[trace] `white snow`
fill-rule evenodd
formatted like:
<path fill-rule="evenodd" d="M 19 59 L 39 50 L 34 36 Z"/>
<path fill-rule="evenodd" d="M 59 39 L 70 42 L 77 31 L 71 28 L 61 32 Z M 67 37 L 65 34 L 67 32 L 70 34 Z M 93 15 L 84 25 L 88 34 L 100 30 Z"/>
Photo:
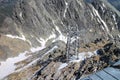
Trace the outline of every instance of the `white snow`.
<path fill-rule="evenodd" d="M 14 64 L 25 59 L 29 57 L 30 56 L 26 56 L 27 51 L 23 52 L 25 53 L 21 53 L 16 57 L 12 58 L 8 58 L 6 61 L 2 61 L 0 67 L 0 79 L 1 79 L 14 72 L 16 67 Z"/>
<path fill-rule="evenodd" d="M 42 46 L 34 47 L 30 48 L 30 51 L 33 53 L 41 50 L 45 48 L 46 46 L 45 47 L 46 42 L 43 38 L 37 39 L 39 38 L 36 38 L 37 40 L 41 45 Z"/>
<path fill-rule="evenodd" d="M 57 37 L 55 40 L 52 41 L 54 42 L 58 40 L 65 41 L 63 42 L 67 43 L 67 37 L 64 36 L 61 32 L 57 25 L 56 25 L 54 21 L 53 20 L 53 25 L 54 23 L 55 28 L 59 33 L 58 39 Z"/>
<path fill-rule="evenodd" d="M 66 17 L 66 13 L 68 8 L 68 4 L 65 0 L 65 6 L 66 4 L 65 10 L 63 16 L 64 17 Z"/>
<path fill-rule="evenodd" d="M 23 18 L 22 15 L 23 15 L 21 11 L 19 15 L 22 19 Z"/>
<path fill-rule="evenodd" d="M 42 38 L 40 38 L 41 47 L 42 45 L 44 47 L 46 43 L 46 40 Z"/>
<path fill-rule="evenodd" d="M 67 37 L 63 36 L 65 35 L 60 34 L 58 38 L 55 40 L 60 40 L 65 42 L 66 44 L 67 42 Z"/>
<path fill-rule="evenodd" d="M 116 19 L 116 15 L 114 14 L 112 15 L 115 22 L 115 24 L 118 30 L 118 28 Z"/>
<path fill-rule="evenodd" d="M 90 32 L 93 32 L 93 29 L 89 29 Z"/>
<path fill-rule="evenodd" d="M 27 40 L 26 40 L 29 44 L 31 47 L 32 45 L 31 41 Z"/>
<path fill-rule="evenodd" d="M 77 55 L 73 55 L 70 59 L 70 62 L 79 62 L 87 58 L 89 58 L 94 55 L 96 55 L 96 51 L 92 52 L 82 52 L 78 54 L 78 58 L 77 60 Z"/>
<path fill-rule="evenodd" d="M 10 34 L 5 35 L 10 38 L 20 39 L 21 40 L 26 41 L 26 39 L 24 35 L 22 34 L 21 33 L 21 37 L 12 35 Z"/>
<path fill-rule="evenodd" d="M 100 6 L 104 14 L 105 10 L 104 7 L 105 9 L 105 5 L 103 4 Z"/>
<path fill-rule="evenodd" d="M 111 37 L 112 38 L 114 37 L 111 35 L 107 25 L 104 21 L 100 16 L 97 10 L 93 7 L 92 6 L 93 10 L 93 11 L 96 17 L 97 15 L 98 17 L 103 24 L 107 32 Z"/>
<path fill-rule="evenodd" d="M 39 46 L 41 47 L 35 47 L 37 48 L 33 47 L 29 50 L 33 53 L 41 50 L 45 48 L 44 46 Z"/>
<path fill-rule="evenodd" d="M 72 43 L 77 39 L 74 37 L 72 37 L 71 42 Z"/>
<path fill-rule="evenodd" d="M 112 30 L 115 30 L 114 26 L 112 26 Z"/>
<path fill-rule="evenodd" d="M 83 4 L 82 4 L 81 0 L 77 0 L 78 4 L 79 3 L 82 8 L 84 8 Z"/>
<path fill-rule="evenodd" d="M 96 55 L 97 55 L 97 51 L 99 50 L 95 50 L 93 53 Z"/>
<path fill-rule="evenodd" d="M 23 40 L 24 41 L 28 42 L 30 45 L 31 47 L 32 45 L 32 43 L 28 40 L 27 40 L 23 34 L 24 33 L 20 33 L 21 35 L 21 37 L 9 34 L 5 35 L 6 36 L 10 38 Z"/>
<path fill-rule="evenodd" d="M 42 45 L 37 47 L 33 47 L 29 50 L 34 53 L 35 52 L 39 51 L 45 48 L 47 46 L 45 46 L 47 41 L 56 37 L 56 35 L 55 34 L 51 34 L 47 39 L 39 38 L 41 39 L 36 38 L 36 40 Z"/>
<path fill-rule="evenodd" d="M 87 58 L 89 58 L 93 56 L 93 55 L 97 55 L 97 50 L 96 50 L 92 52 L 82 52 L 78 54 L 78 60 L 76 55 L 73 55 L 70 59 L 69 63 L 64 63 L 59 66 L 58 71 L 66 67 L 67 65 L 68 67 L 68 64 L 73 62 L 74 63 L 79 62 L 86 59 Z"/>
<path fill-rule="evenodd" d="M 114 21 L 116 21 L 115 15 L 116 16 L 115 14 L 111 15 L 113 16 Z"/>
<path fill-rule="evenodd" d="M 102 19 L 99 14 L 97 10 L 93 7 L 93 10 L 96 15 L 97 16 L 98 16 L 100 20 L 103 24 L 107 31 L 108 33 L 109 31 L 107 24 L 102 20 Z"/>
<path fill-rule="evenodd" d="M 46 42 L 51 39 L 56 38 L 56 36 L 53 32 L 52 35 L 49 36 L 47 40 L 46 38 Z"/>
<path fill-rule="evenodd" d="M 59 70 L 63 69 L 64 68 L 69 64 L 66 63 L 64 63 L 60 65 L 58 69 Z"/>
<path fill-rule="evenodd" d="M 106 29 L 102 26 L 101 26 L 104 31 Z"/>
<path fill-rule="evenodd" d="M 120 34 L 118 34 L 119 39 L 120 38 Z"/>
<path fill-rule="evenodd" d="M 27 68 L 38 61 L 39 60 L 43 58 L 43 57 L 51 52 L 55 49 L 59 47 L 57 46 L 55 46 L 52 48 L 41 57 L 36 59 L 21 69 L 20 69 L 15 72 L 20 71 L 24 69 Z M 35 52 L 38 51 L 42 49 L 41 47 L 37 47 L 39 48 L 35 48 L 31 51 Z"/>
<path fill-rule="evenodd" d="M 102 5 L 103 7 L 107 7 L 106 6 L 103 2 Z"/>
<path fill-rule="evenodd" d="M 45 46 L 45 45 L 48 40 L 56 38 L 56 36 L 53 32 L 47 39 L 40 38 L 39 42 L 43 45 L 41 46 Z"/>

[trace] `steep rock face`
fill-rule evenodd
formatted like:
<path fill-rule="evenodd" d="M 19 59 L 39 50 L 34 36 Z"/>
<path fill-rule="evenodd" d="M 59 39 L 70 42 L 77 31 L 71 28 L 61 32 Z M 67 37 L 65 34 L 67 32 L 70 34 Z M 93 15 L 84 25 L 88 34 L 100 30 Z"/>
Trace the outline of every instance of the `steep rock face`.
<path fill-rule="evenodd" d="M 80 38 L 84 43 L 88 43 L 92 41 L 96 40 L 96 38 L 107 39 L 113 40 L 117 40 L 120 36 L 119 32 L 120 28 L 120 18 L 119 11 L 118 11 L 111 5 L 107 3 L 103 0 L 54 0 L 6 0 L 1 0 L 0 3 L 0 34 L 7 37 L 11 38 L 11 39 L 7 41 L 13 44 L 1 44 L 2 47 L 7 46 L 14 45 L 17 43 L 10 40 L 13 39 L 22 40 L 20 41 L 24 43 L 27 45 L 18 44 L 22 47 L 21 48 L 25 47 L 29 47 L 27 49 L 31 47 L 36 47 L 40 46 L 45 47 L 45 45 L 48 45 L 58 40 L 61 40 L 65 42 L 67 41 L 67 37 L 68 27 L 78 27 L 80 32 Z M 7 51 L 5 51 L 1 48 L 1 51 L 4 51 L 4 53 L 6 53 L 10 51 L 12 53 L 20 53 L 24 51 L 22 50 L 16 51 L 16 48 L 11 49 L 9 46 Z M 2 38 L 5 39 L 7 38 Z"/>
<path fill-rule="evenodd" d="M 47 42 L 47 40 L 56 38 L 61 35 L 62 35 L 66 36 L 67 30 L 68 27 L 71 26 L 78 27 L 80 31 L 81 36 L 83 40 L 86 40 L 86 42 L 89 42 L 96 39 L 97 38 L 112 38 L 117 37 L 119 36 L 120 20 L 119 15 L 117 15 L 113 9 L 109 8 L 109 6 L 104 3 L 100 0 L 99 1 L 91 0 L 91 2 L 89 2 L 86 0 L 33 0 L 20 0 L 16 1 L 9 1 L 11 2 L 7 4 L 7 7 L 9 7 L 11 3 L 12 7 L 10 7 L 12 13 L 5 17 L 0 28 L 0 32 L 4 34 L 9 34 L 21 36 L 22 36 L 22 33 L 31 45 L 32 44 L 31 46 L 39 46 L 42 40 Z M 63 40 L 64 39 L 66 38 L 62 36 Z M 4 11 L 6 9 L 5 7 Z M 51 36 L 51 37 L 48 36 L 52 35 Z M 49 39 L 46 38 L 50 37 L 49 38 Z"/>

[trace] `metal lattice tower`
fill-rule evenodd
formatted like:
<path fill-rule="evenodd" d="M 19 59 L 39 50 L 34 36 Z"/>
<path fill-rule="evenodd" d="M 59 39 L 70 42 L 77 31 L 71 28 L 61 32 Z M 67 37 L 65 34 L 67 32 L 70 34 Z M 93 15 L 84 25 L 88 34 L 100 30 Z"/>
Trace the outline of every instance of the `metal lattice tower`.
<path fill-rule="evenodd" d="M 80 34 L 77 26 L 70 27 L 69 25 L 68 29 L 67 34 L 67 42 L 66 49 L 66 53 L 67 63 L 69 61 L 70 55 L 70 51 L 71 43 L 73 36 L 75 39 L 75 43 L 74 52 L 77 57 L 78 60 L 78 48 L 80 44 L 79 43 L 79 34 Z"/>

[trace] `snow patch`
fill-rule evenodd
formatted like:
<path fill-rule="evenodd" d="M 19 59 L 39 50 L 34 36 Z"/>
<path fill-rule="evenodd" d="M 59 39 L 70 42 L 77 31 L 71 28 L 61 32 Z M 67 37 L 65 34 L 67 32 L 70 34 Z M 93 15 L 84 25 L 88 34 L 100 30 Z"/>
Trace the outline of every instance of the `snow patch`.
<path fill-rule="evenodd" d="M 97 10 L 93 7 L 92 6 L 93 10 L 93 11 L 96 17 L 97 15 L 98 17 L 103 24 L 107 32 L 111 37 L 112 38 L 114 37 L 111 35 L 107 25 L 104 21 L 100 16 Z"/>
<path fill-rule="evenodd" d="M 66 13 L 68 8 L 68 4 L 65 0 L 65 6 L 66 4 L 65 10 L 63 16 L 64 17 L 66 17 Z"/>
<path fill-rule="evenodd" d="M 116 19 L 116 15 L 115 14 L 111 15 L 113 16 L 114 21 L 117 28 L 118 29 L 117 23 L 118 24 Z"/>
<path fill-rule="evenodd" d="M 119 39 L 120 38 L 120 34 L 118 34 Z"/>
<path fill-rule="evenodd" d="M 106 29 L 102 26 L 101 26 L 104 31 Z"/>
<path fill-rule="evenodd" d="M 24 53 L 20 53 L 17 57 L 12 58 L 8 58 L 6 61 L 2 61 L 0 67 L 0 79 L 4 78 L 5 77 L 14 72 L 15 72 L 16 67 L 15 64 L 16 63 L 23 60 L 28 58 L 30 56 L 26 56 L 26 53 L 28 53 L 26 50 Z"/>
<path fill-rule="evenodd" d="M 105 10 L 104 7 L 105 9 L 105 5 L 103 4 L 100 6 L 104 14 Z"/>
<path fill-rule="evenodd" d="M 20 71 L 31 66 L 31 65 L 35 63 L 39 60 L 43 58 L 43 57 L 51 52 L 55 49 L 59 47 L 57 46 L 55 46 L 52 48 L 41 57 L 34 60 L 30 63 L 21 69 L 17 70 L 16 72 Z M 32 48 L 32 52 L 36 52 L 42 50 L 40 49 L 44 49 L 40 47 L 37 48 Z"/>
<path fill-rule="evenodd" d="M 90 58 L 91 56 L 93 56 L 93 55 L 97 55 L 97 53 L 96 53 L 97 51 L 94 51 L 94 52 L 83 52 L 78 54 L 78 57 L 76 55 L 74 55 L 70 58 L 70 62 L 79 62 L 86 59 L 86 58 Z M 78 59 L 77 59 L 78 58 Z"/>
<path fill-rule="evenodd" d="M 71 42 L 72 43 L 77 39 L 74 37 L 72 37 Z"/>
<path fill-rule="evenodd" d="M 33 53 L 41 50 L 45 48 L 44 46 L 39 46 L 41 47 L 35 47 L 37 48 L 33 47 L 29 50 Z"/>
<path fill-rule="evenodd" d="M 57 25 L 56 25 L 54 21 L 53 20 L 53 25 L 54 23 L 55 28 L 59 33 L 59 37 L 52 41 L 54 42 L 58 40 L 65 41 L 63 42 L 67 43 L 67 37 L 64 36 Z"/>
<path fill-rule="evenodd" d="M 46 38 L 46 42 L 51 39 L 56 38 L 56 36 L 53 32 L 52 35 L 49 36 L 47 40 Z"/>
<path fill-rule="evenodd" d="M 60 65 L 58 69 L 59 70 L 63 69 L 64 68 L 69 64 L 66 63 L 64 63 Z"/>
<path fill-rule="evenodd" d="M 12 35 L 10 34 L 5 35 L 10 38 L 23 40 L 23 41 L 27 41 L 26 40 L 25 36 L 21 33 L 21 37 Z"/>
<path fill-rule="evenodd" d="M 45 45 L 48 40 L 56 38 L 56 36 L 53 32 L 47 39 L 40 38 L 39 42 L 40 42 L 42 46 L 46 46 Z"/>
<path fill-rule="evenodd" d="M 78 4 L 79 3 L 82 8 L 84 8 L 84 6 L 82 4 L 81 0 L 77 0 Z"/>
<path fill-rule="evenodd" d="M 45 48 L 47 46 L 45 46 L 48 40 L 55 38 L 56 36 L 57 35 L 54 34 L 50 35 L 47 39 L 39 38 L 41 39 L 36 38 L 36 39 L 41 45 L 41 46 L 34 48 L 36 47 L 33 47 L 29 50 L 34 53 L 35 52 L 39 51 Z"/>
<path fill-rule="evenodd" d="M 21 11 L 19 15 L 22 19 L 23 18 L 22 15 L 23 15 Z"/>
<path fill-rule="evenodd" d="M 46 42 L 46 40 L 42 38 L 40 38 L 40 40 L 41 46 L 45 46 Z"/>
<path fill-rule="evenodd" d="M 102 5 L 103 7 L 107 7 L 106 6 L 103 2 Z"/>
<path fill-rule="evenodd" d="M 94 7 L 93 10 L 96 15 L 97 16 L 98 16 L 100 20 L 103 24 L 107 31 L 108 33 L 109 31 L 107 24 L 103 21 L 98 12 Z"/>
<path fill-rule="evenodd" d="M 21 37 L 9 34 L 5 35 L 6 36 L 10 38 L 23 40 L 24 41 L 28 42 L 30 45 L 31 47 L 32 45 L 32 43 L 28 40 L 26 38 L 23 34 L 24 33 L 20 33 L 21 35 Z"/>

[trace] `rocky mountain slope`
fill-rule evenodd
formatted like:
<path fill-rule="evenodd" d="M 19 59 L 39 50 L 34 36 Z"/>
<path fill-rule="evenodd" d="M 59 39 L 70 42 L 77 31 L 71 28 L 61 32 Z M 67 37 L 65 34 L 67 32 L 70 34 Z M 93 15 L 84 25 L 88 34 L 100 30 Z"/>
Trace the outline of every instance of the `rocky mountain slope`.
<path fill-rule="evenodd" d="M 104 42 L 111 42 L 111 41 L 117 45 L 117 47 L 120 47 L 119 39 L 120 37 L 120 12 L 109 3 L 103 0 L 0 0 L 0 59 L 2 60 L 0 68 L 2 69 L 2 68 L 9 57 L 14 57 L 20 53 L 24 53 L 28 56 L 23 61 L 19 63 L 15 62 L 18 66 L 16 67 L 17 71 L 18 72 L 22 70 L 22 66 L 25 70 L 27 65 L 27 70 L 32 70 L 30 66 L 30 68 L 28 68 L 31 63 L 32 63 L 35 69 L 33 72 L 37 70 L 47 64 L 52 63 L 48 61 L 47 63 L 42 65 L 40 64 L 38 67 L 38 63 L 43 63 L 45 61 L 51 57 L 52 56 L 52 57 L 54 61 L 61 56 L 64 59 L 66 45 L 67 41 L 67 35 L 69 26 L 70 27 L 78 27 L 79 31 L 80 47 L 84 47 L 78 52 L 86 52 L 89 54 L 85 54 L 88 56 L 95 55 L 94 51 L 101 48 L 102 47 L 107 43 Z M 98 46 L 96 44 L 92 44 L 92 45 L 91 49 L 88 49 L 86 44 L 97 43 L 95 42 L 100 42 L 103 41 L 102 46 Z M 22 76 L 20 80 L 29 78 L 33 74 L 31 73 L 23 77 Z M 57 49 L 58 50 L 53 53 L 57 53 L 53 57 L 52 51 L 56 50 Z M 66 62 L 64 60 L 60 63 L 54 63 L 59 65 Z M 10 71 L 7 73 L 11 73 L 14 71 Z M 47 55 L 51 52 L 52 55 Z M 39 75 L 37 80 L 42 80 L 40 79 L 42 78 L 39 79 Z M 1 72 L 0 74 L 5 74 L 0 71 Z M 12 78 L 8 80 L 13 80 L 13 78 Z M 15 63 L 11 63 L 13 64 L 12 67 Z M 74 41 L 73 39 L 73 43 L 74 45 Z M 90 53 L 88 52 L 92 52 L 92 54 Z M 84 58 L 85 55 L 82 56 Z M 23 73 L 27 73 L 25 72 L 23 71 Z M 6 76 L 8 75 L 4 75 L 4 77 Z M 48 79 L 46 78 L 46 80 L 50 80 Z M 80 61 L 83 60 L 82 58 Z M 95 48 L 96 45 L 97 47 Z M 54 67 L 57 68 L 59 67 Z M 45 74 L 48 75 L 50 74 Z"/>

